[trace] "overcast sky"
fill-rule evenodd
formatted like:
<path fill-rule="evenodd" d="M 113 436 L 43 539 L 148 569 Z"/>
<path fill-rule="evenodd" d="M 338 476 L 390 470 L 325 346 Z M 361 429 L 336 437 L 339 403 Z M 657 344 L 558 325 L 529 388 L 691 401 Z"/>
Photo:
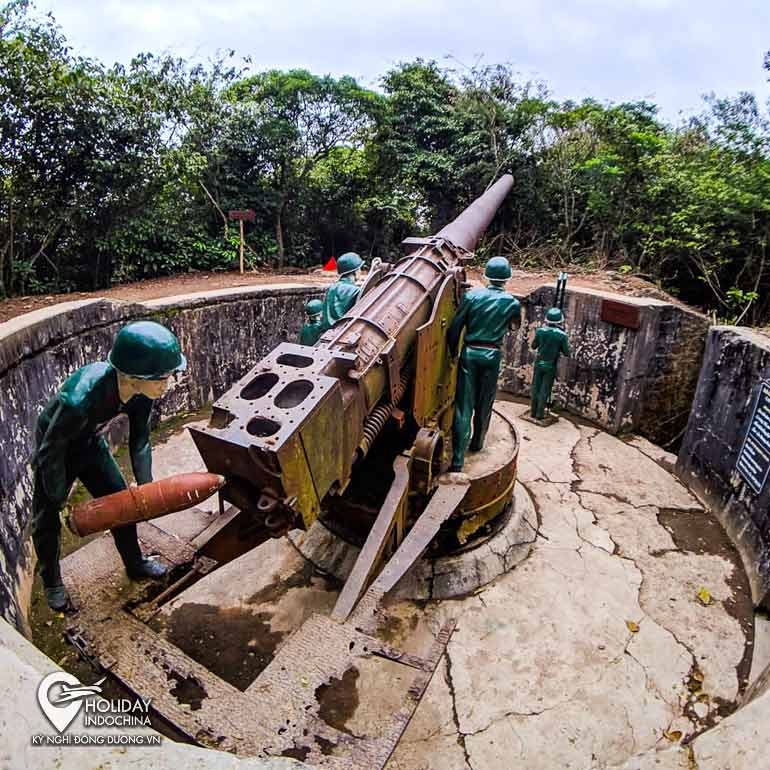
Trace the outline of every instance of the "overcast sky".
<path fill-rule="evenodd" d="M 593 98 L 616 101 L 644 99 L 655 101 L 669 121 L 700 110 L 702 94 L 733 95 L 742 90 L 754 91 L 764 104 L 770 93 L 762 63 L 764 52 L 770 49 L 770 0 L 508 0 L 380 0 L 377 4 L 363 0 L 154 0 L 37 0 L 38 10 L 52 10 L 75 51 L 107 62 L 128 62 L 138 51 L 165 52 L 204 60 L 219 49 L 231 48 L 252 58 L 254 69 L 305 67 L 318 74 L 351 74 L 370 87 L 394 63 L 421 57 L 444 62 L 447 55 L 470 65 L 481 55 L 486 63 L 511 62 L 523 76 L 544 79 L 557 98 Z"/>

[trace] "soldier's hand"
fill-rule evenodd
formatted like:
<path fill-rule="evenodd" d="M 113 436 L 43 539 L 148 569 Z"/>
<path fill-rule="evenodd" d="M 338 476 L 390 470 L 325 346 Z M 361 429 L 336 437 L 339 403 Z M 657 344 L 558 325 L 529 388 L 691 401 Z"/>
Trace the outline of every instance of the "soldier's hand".
<path fill-rule="evenodd" d="M 70 524 L 71 506 L 66 505 L 61 508 L 59 515 L 60 521 L 63 526 L 67 528 L 68 531 L 72 531 Z"/>

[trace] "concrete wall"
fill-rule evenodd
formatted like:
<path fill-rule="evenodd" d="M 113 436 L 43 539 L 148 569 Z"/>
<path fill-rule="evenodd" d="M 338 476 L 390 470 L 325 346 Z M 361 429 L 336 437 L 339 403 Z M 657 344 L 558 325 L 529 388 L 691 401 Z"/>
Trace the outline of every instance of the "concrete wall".
<path fill-rule="evenodd" d="M 0 445 L 3 455 L 0 464 L 0 614 L 21 629 L 31 587 L 32 563 L 28 538 L 31 511 L 32 475 L 28 463 L 34 449 L 35 424 L 39 412 L 67 376 L 86 363 L 105 359 L 117 330 L 128 321 L 149 318 L 165 324 L 177 334 L 190 363 L 186 372 L 176 377 L 168 393 L 156 404 L 156 416 L 166 417 L 199 408 L 220 395 L 279 342 L 296 338 L 304 317 L 304 305 L 310 297 L 319 296 L 323 288 L 289 283 L 250 289 L 231 289 L 152 301 L 142 305 L 101 299 L 68 303 L 31 313 L 0 325 Z"/>
<path fill-rule="evenodd" d="M 156 417 L 166 417 L 196 409 L 216 398 L 281 340 L 294 339 L 302 322 L 304 302 L 324 289 L 305 285 L 272 285 L 253 289 L 233 289 L 151 301 L 141 305 L 101 300 L 74 302 L 31 313 L 0 326 L 0 444 L 6 454 L 0 466 L 0 614 L 21 627 L 31 582 L 31 565 L 28 536 L 32 479 L 28 463 L 33 450 L 35 422 L 41 408 L 68 375 L 80 366 L 105 357 L 118 328 L 132 319 L 153 318 L 169 326 L 178 336 L 191 364 L 156 407 Z M 651 299 L 638 299 L 583 289 L 568 290 L 565 311 L 573 356 L 562 361 L 554 397 L 567 409 L 596 422 L 612 432 L 635 431 L 662 445 L 679 435 L 687 423 L 708 323 L 704 317 L 669 303 Z M 523 324 L 507 341 L 500 383 L 502 390 L 527 396 L 532 375 L 531 339 L 553 301 L 553 288 L 544 286 L 523 297 Z M 601 319 L 605 302 L 618 302 L 638 316 L 637 330 Z"/>
<path fill-rule="evenodd" d="M 762 380 L 770 380 L 770 337 L 738 327 L 719 326 L 712 328 L 708 336 L 704 358 L 692 411 L 678 458 L 677 471 L 683 479 L 713 510 L 740 551 L 751 583 L 755 603 L 768 605 L 767 593 L 770 588 L 770 482 L 760 494 L 755 494 L 734 469 L 750 422 L 757 387 Z"/>
<path fill-rule="evenodd" d="M 685 428 L 695 390 L 708 323 L 704 316 L 671 303 L 649 298 L 635 298 L 580 288 L 567 291 L 564 312 L 572 353 L 570 357 L 561 359 L 554 396 L 556 402 L 573 413 L 594 421 L 612 433 L 631 431 L 641 434 L 655 443 L 664 445 L 680 436 Z M 522 323 L 518 333 L 507 338 L 500 384 L 501 389 L 516 395 L 529 395 L 534 355 L 530 348 L 536 328 L 544 323 L 545 312 L 553 305 L 554 288 L 543 286 L 520 298 L 522 305 Z M 637 330 L 601 319 L 605 303 L 619 303 L 639 320 Z"/>
<path fill-rule="evenodd" d="M 707 319 L 663 301 L 629 298 L 580 289 L 568 291 L 566 315 L 574 356 L 562 362 L 557 397 L 566 407 L 614 431 L 635 430 L 661 444 L 687 424 L 677 468 L 687 482 L 724 513 L 724 525 L 741 548 L 757 596 L 768 587 L 770 523 L 768 491 L 753 497 L 732 471 L 747 422 L 755 385 L 763 378 L 770 379 L 770 339 L 742 330 L 716 326 L 709 334 L 700 379 L 695 385 L 707 330 Z M 23 610 L 30 585 L 31 559 L 27 550 L 31 489 L 28 461 L 33 449 L 35 420 L 42 406 L 69 374 L 83 364 L 105 357 L 116 331 L 127 321 L 153 317 L 176 331 L 191 364 L 156 408 L 160 416 L 196 409 L 215 398 L 280 341 L 294 338 L 302 321 L 304 303 L 323 289 L 300 285 L 272 286 L 248 290 L 237 289 L 159 300 L 142 305 L 95 300 L 62 304 L 0 325 L 0 507 L 0 612 L 10 623 L 23 627 Z M 0 622 L 0 652 L 7 675 L 0 684 L 0 722 L 10 723 L 22 714 L 29 723 L 0 754 L 0 765 L 13 761 L 29 767 L 42 758 L 43 750 L 30 749 L 28 733 L 47 731 L 33 700 L 37 681 L 56 666 L 6 624 Z M 528 345 L 552 300 L 552 288 L 542 287 L 524 298 L 523 327 L 508 340 L 500 386 L 520 395 L 528 394 L 532 359 Z M 167 743 L 163 751 L 139 757 L 158 767 L 295 767 L 291 760 L 249 761 L 200 749 Z M 758 725 L 766 725 L 767 687 L 752 690 L 753 699 L 723 723 L 748 735 L 764 735 Z M 81 751 L 46 750 L 43 763 L 79 768 L 105 766 L 116 760 L 115 754 L 89 748 L 87 759 Z M 639 329 L 632 329 L 602 320 L 602 304 L 607 298 L 639 308 Z M 696 739 L 695 749 L 722 736 L 715 729 Z M 694 392 L 696 401 L 688 423 L 687 418 Z M 750 715 L 765 703 L 758 719 Z"/>

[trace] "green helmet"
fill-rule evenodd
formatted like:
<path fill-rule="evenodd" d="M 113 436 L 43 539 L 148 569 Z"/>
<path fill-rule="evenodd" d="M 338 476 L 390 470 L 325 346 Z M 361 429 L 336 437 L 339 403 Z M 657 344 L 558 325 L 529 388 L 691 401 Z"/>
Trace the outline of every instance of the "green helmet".
<path fill-rule="evenodd" d="M 563 314 L 561 310 L 556 307 L 552 307 L 547 311 L 546 316 L 546 324 L 552 326 L 560 326 L 563 322 Z"/>
<path fill-rule="evenodd" d="M 360 269 L 364 263 L 360 256 L 353 252 L 347 252 L 339 257 L 337 261 L 337 271 L 340 276 L 343 276 L 354 272 Z"/>
<path fill-rule="evenodd" d="M 510 265 L 507 259 L 502 256 L 494 256 L 487 262 L 484 275 L 488 280 L 499 281 L 503 281 L 507 280 L 511 277 L 512 273 Z"/>
<path fill-rule="evenodd" d="M 161 379 L 174 372 L 186 369 L 187 361 L 181 352 L 178 340 L 172 332 L 158 323 L 149 321 L 139 321 L 128 324 L 118 332 L 109 355 L 109 361 L 115 369 L 128 376 L 143 379 Z"/>
<path fill-rule="evenodd" d="M 322 314 L 323 310 L 323 302 L 318 299 L 312 299 L 306 304 L 305 308 L 306 312 L 309 316 L 313 316 Z"/>

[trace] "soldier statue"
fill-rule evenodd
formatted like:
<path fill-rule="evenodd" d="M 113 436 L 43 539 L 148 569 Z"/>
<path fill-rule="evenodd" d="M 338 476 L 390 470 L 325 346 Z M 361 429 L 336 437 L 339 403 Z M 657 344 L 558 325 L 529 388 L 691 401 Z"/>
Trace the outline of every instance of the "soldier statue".
<path fill-rule="evenodd" d="M 75 479 L 79 479 L 92 496 L 99 497 L 126 489 L 126 483 L 102 433 L 107 423 L 121 413 L 128 415 L 130 459 L 136 483 L 143 484 L 152 481 L 149 419 L 153 401 L 164 394 L 171 374 L 187 367 L 176 336 L 158 322 L 140 321 L 124 326 L 115 337 L 108 361 L 89 364 L 73 373 L 43 410 L 37 421 L 36 436 L 37 449 L 33 460 L 34 478 L 32 536 L 48 606 L 55 611 L 70 611 L 72 606 L 63 583 L 60 567 L 60 514 Z M 114 542 L 130 578 L 161 578 L 167 570 L 160 562 L 145 557 L 140 549 L 135 523 L 112 530 Z"/>
<path fill-rule="evenodd" d="M 342 255 L 337 261 L 338 281 L 327 290 L 323 304 L 322 327 L 325 332 L 354 305 L 360 295 L 360 288 L 356 283 L 356 275 L 364 263 L 359 255 L 351 251 Z"/>
<path fill-rule="evenodd" d="M 314 346 L 317 341 L 323 332 L 322 320 L 324 305 L 322 301 L 318 299 L 312 299 L 307 303 L 305 308 L 307 317 L 307 321 L 302 328 L 299 338 L 300 345 Z"/>
<path fill-rule="evenodd" d="M 461 335 L 466 330 L 459 362 L 453 429 L 453 453 L 450 472 L 460 472 L 464 465 L 466 446 L 471 452 L 480 451 L 483 447 L 494 403 L 501 360 L 501 344 L 512 323 L 520 321 L 520 303 L 503 289 L 511 275 L 511 268 L 506 257 L 498 256 L 489 260 L 485 269 L 486 287 L 472 289 L 466 293 L 448 330 L 447 341 L 453 356 L 457 356 Z"/>
<path fill-rule="evenodd" d="M 558 307 L 552 307 L 546 313 L 546 325 L 537 329 L 532 344 L 532 349 L 537 351 L 534 366 L 534 370 L 531 391 L 531 402 L 530 417 L 537 421 L 546 421 L 548 416 L 547 411 L 556 374 L 558 360 L 561 355 L 569 356 L 570 352 L 568 337 L 563 328 L 564 322 L 562 310 Z"/>

